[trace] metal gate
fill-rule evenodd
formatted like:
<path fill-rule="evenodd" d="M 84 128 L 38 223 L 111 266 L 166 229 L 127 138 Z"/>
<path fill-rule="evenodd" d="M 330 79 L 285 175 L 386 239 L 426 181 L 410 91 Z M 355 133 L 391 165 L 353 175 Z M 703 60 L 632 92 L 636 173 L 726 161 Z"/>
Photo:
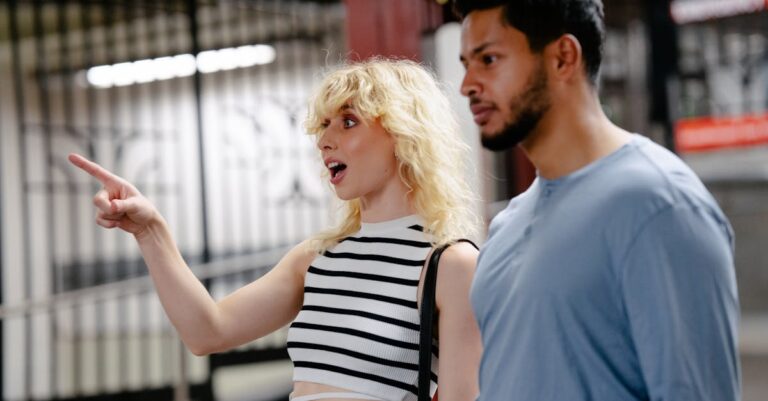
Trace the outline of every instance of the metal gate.
<path fill-rule="evenodd" d="M 94 398 L 119 395 L 123 398 L 213 398 L 211 375 L 219 366 L 285 358 L 282 332 L 236 352 L 196 359 L 182 348 L 161 309 L 136 246 L 127 234 L 99 229 L 94 223 L 90 198 L 99 185 L 67 164 L 67 153 L 82 153 L 132 182 L 156 204 L 170 224 L 183 255 L 216 298 L 260 276 L 275 263 L 287 247 L 328 224 L 331 196 L 319 179 L 321 165 L 311 140 L 301 127 L 309 88 L 323 69 L 342 59 L 344 51 L 343 6 L 337 1 L 222 0 L 116 1 L 79 0 L 39 1 L 7 0 L 0 11 L 0 250 L 2 318 L 2 397 L 7 400 Z"/>

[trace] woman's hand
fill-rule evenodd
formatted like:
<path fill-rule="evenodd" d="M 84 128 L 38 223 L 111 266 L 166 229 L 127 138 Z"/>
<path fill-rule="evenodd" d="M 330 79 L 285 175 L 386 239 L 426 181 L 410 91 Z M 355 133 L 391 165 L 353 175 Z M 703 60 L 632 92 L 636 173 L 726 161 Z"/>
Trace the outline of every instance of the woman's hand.
<path fill-rule="evenodd" d="M 77 154 L 70 154 L 68 158 L 70 162 L 95 178 L 102 184 L 103 188 L 97 192 L 93 199 L 93 203 L 98 209 L 96 219 L 97 224 L 108 229 L 119 228 L 134 235 L 138 238 L 152 222 L 159 219 L 159 213 L 152 203 L 145 197 L 129 182 L 105 169 L 99 165 Z"/>

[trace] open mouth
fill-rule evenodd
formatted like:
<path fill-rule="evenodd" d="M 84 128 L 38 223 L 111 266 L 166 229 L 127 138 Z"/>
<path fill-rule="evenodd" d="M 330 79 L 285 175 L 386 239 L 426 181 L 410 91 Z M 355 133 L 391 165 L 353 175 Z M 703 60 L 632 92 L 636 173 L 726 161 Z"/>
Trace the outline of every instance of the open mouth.
<path fill-rule="evenodd" d="M 327 167 L 329 168 L 331 176 L 331 178 L 335 178 L 343 171 L 348 167 L 345 164 L 337 162 L 330 162 Z"/>

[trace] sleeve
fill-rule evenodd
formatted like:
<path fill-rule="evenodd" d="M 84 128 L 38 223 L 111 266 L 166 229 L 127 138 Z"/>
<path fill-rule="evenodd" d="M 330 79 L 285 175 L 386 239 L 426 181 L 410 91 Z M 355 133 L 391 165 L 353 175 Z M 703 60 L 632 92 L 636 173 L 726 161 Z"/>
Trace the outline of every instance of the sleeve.
<path fill-rule="evenodd" d="M 737 332 L 739 308 L 732 248 L 730 227 L 724 217 L 720 218 L 712 211 L 688 206 L 673 206 L 658 213 L 646 222 L 628 248 L 622 266 L 621 289 L 632 336 L 650 401 L 686 401 L 690 400 L 733 401 L 740 399 L 740 374 L 737 345 Z"/>

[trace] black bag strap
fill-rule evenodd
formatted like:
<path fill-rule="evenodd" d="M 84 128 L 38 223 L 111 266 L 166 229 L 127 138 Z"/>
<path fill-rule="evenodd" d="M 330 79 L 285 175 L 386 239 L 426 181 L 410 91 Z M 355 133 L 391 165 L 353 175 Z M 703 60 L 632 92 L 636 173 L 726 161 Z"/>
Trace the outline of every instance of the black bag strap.
<path fill-rule="evenodd" d="M 430 401 L 430 391 L 433 329 L 435 321 L 435 305 L 436 283 L 439 260 L 443 252 L 454 243 L 450 243 L 439 247 L 434 250 L 428 263 L 423 285 L 420 315 L 419 367 L 418 382 L 418 401 Z M 472 241 L 465 239 L 460 239 L 454 242 L 466 242 L 478 248 Z"/>

